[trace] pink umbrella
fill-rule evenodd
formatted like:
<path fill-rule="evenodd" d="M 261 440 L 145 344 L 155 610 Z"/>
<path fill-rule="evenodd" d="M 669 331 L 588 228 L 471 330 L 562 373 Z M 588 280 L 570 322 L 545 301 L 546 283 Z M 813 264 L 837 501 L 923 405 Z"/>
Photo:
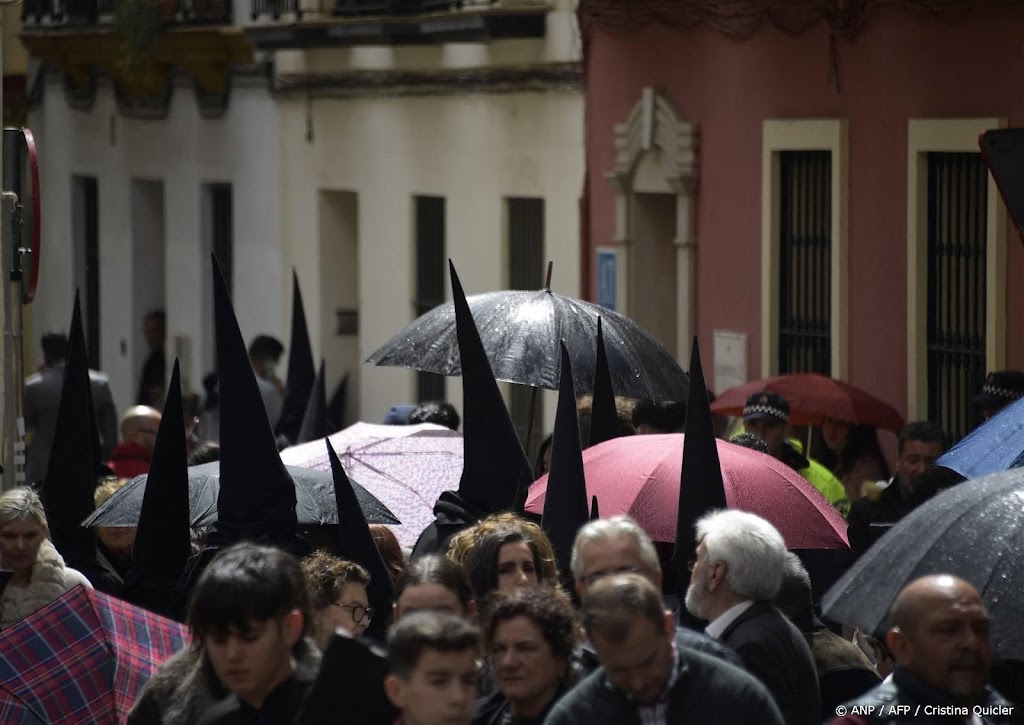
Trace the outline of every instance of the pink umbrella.
<path fill-rule="evenodd" d="M 583 451 L 587 496 L 597 496 L 602 518 L 624 513 L 634 518 L 656 542 L 673 542 L 675 538 L 684 435 L 678 434 L 629 436 L 612 439 Z M 790 549 L 847 549 L 848 545 L 845 520 L 814 487 L 795 471 L 768 455 L 718 440 L 718 449 L 728 507 L 749 511 L 763 517 L 779 529 Z M 532 485 L 526 507 L 527 512 L 542 513 L 548 479 L 545 475 Z"/>
<path fill-rule="evenodd" d="M 380 425 L 359 422 L 329 437 L 347 474 L 388 507 L 403 524 L 391 527 L 403 548 L 411 548 L 423 530 L 434 520 L 433 507 L 441 491 L 458 489 L 463 467 L 463 440 L 461 434 L 441 426 L 430 424 L 407 426 Z M 282 450 L 281 457 L 286 465 L 329 471 L 331 466 L 323 439 Z"/>

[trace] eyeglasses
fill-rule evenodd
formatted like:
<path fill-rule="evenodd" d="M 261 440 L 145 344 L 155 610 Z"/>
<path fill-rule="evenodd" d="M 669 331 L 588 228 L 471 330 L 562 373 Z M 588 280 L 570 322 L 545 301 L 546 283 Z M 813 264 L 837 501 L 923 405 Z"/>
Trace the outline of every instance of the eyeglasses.
<path fill-rule="evenodd" d="M 336 606 L 349 612 L 352 619 L 355 624 L 360 624 L 365 620 L 368 624 L 372 619 L 375 610 L 371 607 L 364 607 L 361 605 L 345 605 L 332 602 L 332 606 Z"/>
<path fill-rule="evenodd" d="M 644 574 L 645 570 L 641 568 L 633 566 L 625 566 L 605 571 L 599 571 L 593 572 L 582 577 L 579 581 L 587 587 L 591 586 L 601 579 L 610 576 L 629 573 L 638 574 Z"/>

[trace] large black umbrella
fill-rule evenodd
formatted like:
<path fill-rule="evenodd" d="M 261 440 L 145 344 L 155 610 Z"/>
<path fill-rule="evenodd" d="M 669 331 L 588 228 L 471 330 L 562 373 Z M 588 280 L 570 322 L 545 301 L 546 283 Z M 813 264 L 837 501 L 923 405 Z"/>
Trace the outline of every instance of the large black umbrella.
<path fill-rule="evenodd" d="M 564 341 L 569 351 L 576 393 L 593 392 L 598 318 L 602 320 L 603 335 L 614 392 L 618 395 L 656 401 L 685 401 L 687 397 L 687 377 L 670 353 L 642 327 L 627 317 L 591 303 L 545 291 L 498 291 L 468 297 L 468 302 L 496 380 L 558 390 L 561 364 L 559 342 Z M 461 369 L 453 302 L 435 308 L 415 320 L 369 357 L 367 361 L 376 365 L 402 367 L 449 376 L 461 375 Z"/>
<path fill-rule="evenodd" d="M 992 619 L 990 636 L 994 654 L 1002 658 L 1024 659 L 1024 599 L 1021 594 L 1024 589 L 1024 469 L 1012 469 L 962 483 L 928 501 L 910 513 L 881 538 L 835 583 L 822 600 L 823 614 L 828 618 L 874 633 L 887 628 L 887 611 L 901 589 L 916 578 L 931 574 L 952 574 L 972 583 L 980 592 Z"/>
<path fill-rule="evenodd" d="M 339 523 L 331 471 L 292 467 L 285 467 L 295 484 L 297 501 L 296 512 L 299 524 L 328 525 Z M 112 496 L 81 524 L 86 527 L 105 526 L 137 526 L 148 476 L 143 475 L 135 478 Z M 191 523 L 192 528 L 203 528 L 216 521 L 220 471 L 217 461 L 188 468 Z M 353 480 L 352 486 L 368 523 L 395 524 L 401 523 L 384 504 Z"/>

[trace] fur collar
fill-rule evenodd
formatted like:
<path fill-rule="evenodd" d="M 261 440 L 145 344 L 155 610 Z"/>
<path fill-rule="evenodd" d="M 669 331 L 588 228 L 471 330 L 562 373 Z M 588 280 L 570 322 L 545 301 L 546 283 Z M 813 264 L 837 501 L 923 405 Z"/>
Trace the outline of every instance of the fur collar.
<path fill-rule="evenodd" d="M 41 545 L 31 573 L 28 587 L 23 589 L 22 610 L 28 613 L 37 611 L 63 595 L 66 591 L 65 562 L 49 539 L 44 539 Z M 0 598 L 0 618 L 7 627 L 12 623 L 7 611 L 8 595 L 14 584 L 9 584 Z"/>

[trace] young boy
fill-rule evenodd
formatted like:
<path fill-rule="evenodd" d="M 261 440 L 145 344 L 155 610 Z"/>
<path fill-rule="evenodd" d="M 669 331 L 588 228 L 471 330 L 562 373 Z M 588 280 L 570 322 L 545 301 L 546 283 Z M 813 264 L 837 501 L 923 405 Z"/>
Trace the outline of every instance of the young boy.
<path fill-rule="evenodd" d="M 481 642 L 479 631 L 460 617 L 437 611 L 423 611 L 404 616 L 392 629 L 388 646 L 389 674 L 384 683 L 388 698 L 403 714 L 396 725 L 469 725 L 473 719 L 477 685 Z"/>

